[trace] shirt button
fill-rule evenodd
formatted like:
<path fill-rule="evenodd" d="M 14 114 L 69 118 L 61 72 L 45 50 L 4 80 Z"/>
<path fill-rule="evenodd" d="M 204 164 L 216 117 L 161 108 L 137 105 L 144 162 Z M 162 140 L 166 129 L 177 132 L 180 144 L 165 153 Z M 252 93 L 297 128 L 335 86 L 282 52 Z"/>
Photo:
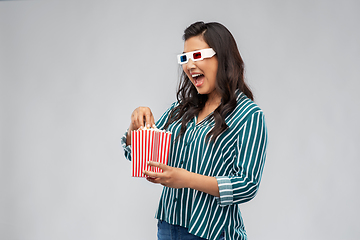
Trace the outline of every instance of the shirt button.
<path fill-rule="evenodd" d="M 175 199 L 172 201 L 176 202 L 177 200 L 177 198 L 173 198 Z"/>
<path fill-rule="evenodd" d="M 180 161 L 180 164 L 183 164 L 183 161 Z"/>

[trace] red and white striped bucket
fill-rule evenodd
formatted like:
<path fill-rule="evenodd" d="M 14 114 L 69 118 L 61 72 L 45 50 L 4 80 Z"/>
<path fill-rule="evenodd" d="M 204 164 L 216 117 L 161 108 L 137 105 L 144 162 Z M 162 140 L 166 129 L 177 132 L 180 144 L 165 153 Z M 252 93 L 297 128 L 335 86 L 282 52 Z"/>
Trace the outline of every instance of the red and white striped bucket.
<path fill-rule="evenodd" d="M 131 135 L 132 157 L 132 177 L 145 177 L 142 170 L 157 172 L 163 172 L 160 168 L 150 166 L 146 164 L 149 161 L 159 162 L 167 165 L 171 139 L 171 132 L 168 132 L 156 129 L 144 129 L 132 131 Z"/>

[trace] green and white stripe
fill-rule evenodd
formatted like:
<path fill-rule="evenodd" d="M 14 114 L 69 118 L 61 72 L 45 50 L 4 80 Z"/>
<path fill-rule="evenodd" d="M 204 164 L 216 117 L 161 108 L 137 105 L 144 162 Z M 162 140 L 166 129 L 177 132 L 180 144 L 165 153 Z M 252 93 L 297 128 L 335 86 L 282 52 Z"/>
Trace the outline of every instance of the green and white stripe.
<path fill-rule="evenodd" d="M 176 189 L 164 187 L 155 217 L 174 225 L 178 225 L 188 228 L 190 233 L 203 238 L 213 240 L 218 239 L 223 230 L 225 230 L 225 239 L 247 239 L 245 230 L 238 204 L 247 202 L 254 198 L 259 187 L 266 156 L 267 136 L 267 131 L 262 110 L 242 93 L 238 93 L 236 109 L 226 117 L 226 122 L 229 128 L 218 137 L 215 142 L 206 141 L 205 137 L 215 124 L 212 114 L 196 125 L 196 117 L 188 123 L 184 136 L 175 140 L 180 130 L 181 124 L 180 120 L 173 123 L 167 129 L 172 132 L 171 147 L 169 157 L 169 165 L 174 167 L 183 168 L 189 171 L 217 178 L 220 194 L 220 198 L 195 190 L 186 188 Z M 163 129 L 170 112 L 178 103 L 174 103 L 163 115 L 156 124 L 159 129 Z M 126 147 L 126 132 L 122 139 L 126 158 L 131 160 L 131 150 L 129 146 Z"/>

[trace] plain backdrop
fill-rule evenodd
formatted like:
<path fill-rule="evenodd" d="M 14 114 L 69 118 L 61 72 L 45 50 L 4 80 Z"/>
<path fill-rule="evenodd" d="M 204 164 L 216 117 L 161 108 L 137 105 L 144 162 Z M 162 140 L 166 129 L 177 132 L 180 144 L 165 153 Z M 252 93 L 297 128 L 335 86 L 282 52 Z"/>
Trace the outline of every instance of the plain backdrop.
<path fill-rule="evenodd" d="M 360 85 L 360 2 L 347 0 L 249 1 L 91 1 L 0 1 L 0 98 L 1 104 L 0 133 L 1 137 L 0 184 L 0 240 L 75 240 L 156 239 L 156 221 L 154 217 L 162 187 L 130 176 L 131 163 L 124 159 L 120 139 L 129 125 L 131 112 L 138 106 L 150 106 L 157 119 L 175 100 L 176 88 L 180 71 L 175 56 L 183 51 L 182 30 L 197 20 L 221 22 L 233 33 L 245 62 L 247 80 L 255 95 L 255 101 L 265 112 L 269 134 L 268 155 L 259 192 L 254 200 L 240 206 L 250 240 L 360 239 L 359 217 L 360 213 L 360 162 L 360 97 L 358 93 Z"/>

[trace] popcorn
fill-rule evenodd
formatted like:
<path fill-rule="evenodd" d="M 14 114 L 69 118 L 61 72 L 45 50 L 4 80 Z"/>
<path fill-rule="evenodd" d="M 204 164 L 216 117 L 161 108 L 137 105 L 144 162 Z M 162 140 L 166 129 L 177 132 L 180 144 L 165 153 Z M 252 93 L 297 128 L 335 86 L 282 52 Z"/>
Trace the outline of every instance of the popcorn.
<path fill-rule="evenodd" d="M 157 172 L 162 172 L 162 169 L 145 164 L 149 161 L 159 162 L 167 165 L 171 139 L 171 132 L 160 130 L 156 128 L 146 128 L 146 127 L 131 132 L 131 145 L 132 151 L 131 155 L 132 159 L 132 177 L 145 177 L 142 170 Z"/>

